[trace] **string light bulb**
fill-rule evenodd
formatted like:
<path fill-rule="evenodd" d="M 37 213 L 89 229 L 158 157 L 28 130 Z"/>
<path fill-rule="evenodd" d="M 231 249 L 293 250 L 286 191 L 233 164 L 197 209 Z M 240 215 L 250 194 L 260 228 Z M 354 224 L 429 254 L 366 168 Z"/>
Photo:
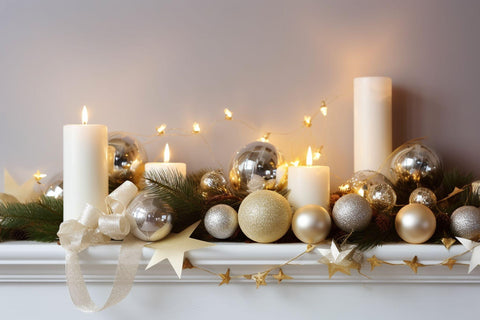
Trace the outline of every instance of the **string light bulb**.
<path fill-rule="evenodd" d="M 304 116 L 304 120 L 303 122 L 305 127 L 309 128 L 310 126 L 311 128 L 312 122 L 312 117 L 310 116 Z"/>
<path fill-rule="evenodd" d="M 82 111 L 82 125 L 87 125 L 88 121 L 88 112 L 86 107 L 84 104 Z"/>
<path fill-rule="evenodd" d="M 327 115 L 328 109 L 325 101 L 324 100 L 321 102 L 320 111 L 323 115 L 324 116 L 326 117 Z"/>
<path fill-rule="evenodd" d="M 194 121 L 192 128 L 192 133 L 195 134 L 199 134 L 201 130 L 200 131 L 200 127 L 199 123 L 195 122 Z"/>
<path fill-rule="evenodd" d="M 323 150 L 323 146 L 319 147 L 321 148 L 316 149 L 314 153 L 313 154 L 313 159 L 315 160 L 319 160 L 322 155 Z"/>
<path fill-rule="evenodd" d="M 41 183 L 39 182 L 48 175 L 41 173 L 40 172 L 38 169 L 35 174 L 33 176 L 37 183 Z"/>
<path fill-rule="evenodd" d="M 227 108 L 225 108 L 224 111 L 225 116 L 225 120 L 232 120 L 233 116 L 233 113 Z"/>
<path fill-rule="evenodd" d="M 166 126 L 167 128 L 166 124 L 163 124 L 158 127 L 156 129 L 158 135 L 162 135 L 165 134 Z"/>
<path fill-rule="evenodd" d="M 295 167 L 298 167 L 300 163 L 300 162 L 301 161 L 298 160 L 290 162 L 291 165 Z"/>
<path fill-rule="evenodd" d="M 265 142 L 269 142 L 269 138 L 271 134 L 271 132 L 268 132 L 264 134 L 260 139 L 260 141 Z"/>

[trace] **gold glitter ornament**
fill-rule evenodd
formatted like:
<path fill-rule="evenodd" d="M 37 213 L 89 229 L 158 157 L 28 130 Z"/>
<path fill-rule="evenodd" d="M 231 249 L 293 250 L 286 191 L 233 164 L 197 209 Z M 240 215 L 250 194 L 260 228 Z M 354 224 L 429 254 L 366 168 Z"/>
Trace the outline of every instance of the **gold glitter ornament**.
<path fill-rule="evenodd" d="M 332 216 L 335 223 L 340 229 L 346 232 L 359 231 L 364 230 L 370 222 L 372 217 L 372 210 L 368 201 L 361 196 L 353 193 L 342 196 L 335 204 L 332 211 Z"/>
<path fill-rule="evenodd" d="M 385 183 L 376 184 L 369 187 L 367 194 L 367 199 L 373 208 L 381 212 L 388 212 L 392 210 L 396 203 L 397 197 L 395 192 L 393 188 L 389 184 Z"/>
<path fill-rule="evenodd" d="M 219 171 L 211 171 L 206 173 L 201 177 L 200 184 L 200 188 L 202 192 L 202 196 L 206 198 L 227 192 L 226 185 L 227 187 L 227 182 L 223 174 Z"/>
<path fill-rule="evenodd" d="M 463 206 L 458 208 L 452 213 L 451 218 L 451 228 L 452 232 L 455 236 L 465 238 L 470 240 L 477 241 L 480 237 L 480 211 L 477 207 L 471 206 Z"/>
<path fill-rule="evenodd" d="M 314 244 L 323 241 L 329 234 L 331 226 L 331 219 L 328 211 L 321 206 L 317 205 L 306 205 L 296 210 L 292 220 L 292 229 L 296 237 L 303 242 L 309 244 Z"/>
<path fill-rule="evenodd" d="M 435 193 L 429 189 L 424 187 L 420 187 L 416 189 L 410 194 L 409 201 L 409 203 L 419 203 L 424 205 L 432 209 L 433 208 L 435 207 L 437 203 L 437 199 Z"/>
<path fill-rule="evenodd" d="M 251 240 L 262 243 L 268 243 L 273 242 L 281 238 L 289 230 L 292 218 L 292 211 L 289 202 L 282 196 L 276 192 L 267 190 L 261 190 L 250 193 L 241 203 L 238 213 L 238 219 L 239 225 L 243 233 Z"/>
<path fill-rule="evenodd" d="M 397 214 L 395 221 L 395 228 L 399 236 L 408 243 L 417 244 L 425 242 L 431 238 L 435 231 L 436 227 L 436 221 L 435 216 L 429 208 L 421 204 L 415 203 L 404 206 Z"/>

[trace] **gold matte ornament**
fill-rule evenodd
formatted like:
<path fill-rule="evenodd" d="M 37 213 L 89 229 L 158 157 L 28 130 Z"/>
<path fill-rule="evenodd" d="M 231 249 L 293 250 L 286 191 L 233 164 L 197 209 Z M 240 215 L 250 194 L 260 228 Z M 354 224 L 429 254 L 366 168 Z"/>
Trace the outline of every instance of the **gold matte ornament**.
<path fill-rule="evenodd" d="M 303 242 L 309 244 L 314 244 L 323 241 L 329 234 L 331 226 L 331 219 L 328 211 L 321 206 L 317 205 L 306 205 L 295 211 L 292 222 L 292 229 L 296 237 Z"/>
<path fill-rule="evenodd" d="M 424 205 L 415 203 L 404 206 L 398 213 L 395 220 L 395 227 L 398 234 L 403 240 L 409 243 L 416 244 L 425 242 L 431 238 L 435 231 L 436 227 L 436 220 L 432 211 Z"/>

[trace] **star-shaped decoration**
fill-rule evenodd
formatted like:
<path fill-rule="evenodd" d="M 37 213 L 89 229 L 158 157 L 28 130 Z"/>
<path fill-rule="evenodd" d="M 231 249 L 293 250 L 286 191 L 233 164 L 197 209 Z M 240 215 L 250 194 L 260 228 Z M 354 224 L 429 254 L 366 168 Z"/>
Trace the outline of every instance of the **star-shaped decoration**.
<path fill-rule="evenodd" d="M 183 262 L 182 270 L 183 268 L 183 270 L 188 269 L 194 269 L 195 267 L 188 258 L 185 258 Z"/>
<path fill-rule="evenodd" d="M 458 261 L 452 258 L 448 258 L 448 259 L 442 262 L 442 266 L 443 265 L 447 266 L 451 271 L 453 267 L 456 263 Z"/>
<path fill-rule="evenodd" d="M 381 265 L 385 262 L 384 261 L 379 259 L 374 255 L 372 257 L 367 259 L 371 266 L 371 270 L 372 272 L 375 268 L 376 267 Z"/>
<path fill-rule="evenodd" d="M 424 267 L 425 265 L 418 262 L 418 258 L 419 257 L 415 256 L 414 257 L 411 261 L 409 260 L 403 260 L 403 262 L 407 265 L 413 270 L 416 275 L 419 267 Z"/>
<path fill-rule="evenodd" d="M 41 173 L 38 169 L 37 171 L 33 176 L 36 182 L 39 183 L 40 183 L 41 180 L 47 176 L 48 175 Z"/>
<path fill-rule="evenodd" d="M 220 284 L 218 285 L 220 286 L 224 284 L 229 284 L 230 280 L 231 280 L 230 273 L 230 269 L 228 268 L 226 273 L 222 274 L 221 272 L 219 275 L 220 276 L 222 280 Z"/>
<path fill-rule="evenodd" d="M 468 274 L 480 264 L 480 243 L 467 239 L 459 237 L 457 237 L 457 238 L 462 245 L 468 250 L 472 252 L 471 259 L 469 265 L 469 267 Z"/>
<path fill-rule="evenodd" d="M 274 277 L 277 281 L 278 279 L 278 283 L 281 283 L 282 280 L 294 279 L 293 278 L 289 276 L 282 272 L 284 271 L 280 268 L 278 274 L 273 275 L 273 279 Z"/>
<path fill-rule="evenodd" d="M 259 286 L 266 286 L 266 278 L 268 274 L 268 271 L 264 271 L 266 272 L 260 272 L 255 275 L 252 276 L 252 279 L 254 279 L 256 283 L 256 287 L 258 290 Z"/>
<path fill-rule="evenodd" d="M 351 275 L 350 269 L 359 269 L 359 263 L 353 260 L 352 258 L 356 247 L 353 245 L 347 245 L 342 248 L 343 249 L 341 252 L 333 240 L 332 240 L 330 249 L 326 249 L 318 248 L 318 251 L 324 256 L 318 261 L 328 266 L 329 278 L 330 278 L 337 272 L 341 272 L 347 275 Z"/>
<path fill-rule="evenodd" d="M 214 244 L 190 238 L 190 236 L 199 224 L 200 220 L 178 234 L 171 234 L 164 239 L 153 243 L 147 244 L 146 247 L 156 249 L 146 269 L 148 269 L 167 258 L 179 278 L 181 278 L 183 264 L 185 252 L 196 249 L 205 248 L 205 247 L 214 246 Z"/>
<path fill-rule="evenodd" d="M 14 197 L 19 201 L 25 203 L 23 202 L 28 202 L 33 200 L 36 195 L 34 189 L 36 182 L 35 178 L 33 177 L 20 186 L 17 183 L 6 169 L 4 169 L 4 192 Z"/>
<path fill-rule="evenodd" d="M 442 238 L 441 241 L 446 248 L 449 249 L 450 249 L 450 248 L 456 241 L 456 239 L 452 238 Z"/>

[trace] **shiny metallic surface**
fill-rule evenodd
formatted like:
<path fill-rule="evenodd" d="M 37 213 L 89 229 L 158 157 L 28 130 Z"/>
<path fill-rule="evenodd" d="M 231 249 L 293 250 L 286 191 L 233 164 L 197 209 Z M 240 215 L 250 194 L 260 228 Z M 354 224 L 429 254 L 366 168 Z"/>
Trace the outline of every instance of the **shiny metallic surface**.
<path fill-rule="evenodd" d="M 144 165 L 148 160 L 147 154 L 142 145 L 135 137 L 123 132 L 113 132 L 109 134 L 108 151 L 108 170 L 110 183 L 119 184 L 127 180 L 135 180 L 140 177 L 144 169 Z"/>
<path fill-rule="evenodd" d="M 427 147 L 422 144 L 416 143 L 402 145 L 392 153 L 391 160 L 390 173 L 392 181 L 397 187 L 403 190 L 412 191 L 418 187 L 425 187 L 434 190 L 439 186 L 443 178 L 443 170 L 441 161 L 437 154 Z"/>
<path fill-rule="evenodd" d="M 59 174 L 55 176 L 46 184 L 45 189 L 44 195 L 47 197 L 51 197 L 56 199 L 60 199 L 63 198 L 63 174 Z"/>
<path fill-rule="evenodd" d="M 209 234 L 218 239 L 226 239 L 232 236 L 235 232 L 237 230 L 238 224 L 237 212 L 231 207 L 227 205 L 223 204 L 219 204 L 212 207 L 206 212 L 204 219 L 204 224 L 206 229 Z"/>
<path fill-rule="evenodd" d="M 373 209 L 382 212 L 388 212 L 392 210 L 396 204 L 397 196 L 394 190 L 391 185 L 384 183 L 373 185 L 368 188 L 367 195 L 367 199 Z"/>
<path fill-rule="evenodd" d="M 385 184 L 389 185 L 393 188 L 393 185 L 387 177 L 380 173 L 375 171 L 369 170 L 362 170 L 355 172 L 353 176 L 343 184 L 338 189 L 344 193 L 356 193 L 366 198 L 368 191 L 369 187 L 380 184 Z"/>
<path fill-rule="evenodd" d="M 286 234 L 290 227 L 292 216 L 292 211 L 289 202 L 281 195 L 276 192 L 267 190 L 259 190 L 248 195 L 242 202 L 239 209 L 238 216 L 239 225 L 243 233 L 251 240 L 262 243 L 268 243 L 276 241 Z"/>
<path fill-rule="evenodd" d="M 275 186 L 276 174 L 277 168 L 281 163 L 281 157 L 275 146 L 266 142 L 255 141 L 245 146 L 236 153 L 230 164 L 229 175 L 229 180 L 232 187 L 233 188 L 238 191 L 252 192 L 258 190 L 264 189 L 268 186 Z"/>
<path fill-rule="evenodd" d="M 395 228 L 400 238 L 409 243 L 416 244 L 424 243 L 431 238 L 435 231 L 436 227 L 436 221 L 435 216 L 429 208 L 421 204 L 415 203 L 404 206 L 397 214 L 395 221 Z"/>
<path fill-rule="evenodd" d="M 173 211 L 169 206 L 158 198 L 151 195 L 145 192 L 140 192 L 129 205 L 127 209 L 127 217 L 130 223 L 132 233 L 138 238 L 145 241 L 156 241 L 161 239 L 168 235 L 172 228 L 172 217 Z"/>
<path fill-rule="evenodd" d="M 480 209 L 476 207 L 472 206 L 462 206 L 454 211 L 451 216 L 451 230 L 454 235 L 460 237 L 469 239 L 477 242 L 480 238 Z"/>
<path fill-rule="evenodd" d="M 203 197 L 207 197 L 218 194 L 224 193 L 227 191 L 226 186 L 227 186 L 227 182 L 222 172 L 218 171 L 212 171 L 205 173 L 201 178 L 200 183 L 200 187 Z"/>
<path fill-rule="evenodd" d="M 415 189 L 410 195 L 409 199 L 409 203 L 417 203 L 422 204 L 432 209 L 436 206 L 437 202 L 437 198 L 434 192 L 427 188 L 422 187 Z"/>
<path fill-rule="evenodd" d="M 372 210 L 368 201 L 358 194 L 353 193 L 342 196 L 335 204 L 332 211 L 332 216 L 335 224 L 343 231 L 347 232 L 364 230 L 370 223 L 372 216 Z"/>
<path fill-rule="evenodd" d="M 325 240 L 329 233 L 331 228 L 331 219 L 327 210 L 321 206 L 317 205 L 306 205 L 296 210 L 292 220 L 292 229 L 296 237 L 301 241 L 308 244 L 314 244 Z"/>

